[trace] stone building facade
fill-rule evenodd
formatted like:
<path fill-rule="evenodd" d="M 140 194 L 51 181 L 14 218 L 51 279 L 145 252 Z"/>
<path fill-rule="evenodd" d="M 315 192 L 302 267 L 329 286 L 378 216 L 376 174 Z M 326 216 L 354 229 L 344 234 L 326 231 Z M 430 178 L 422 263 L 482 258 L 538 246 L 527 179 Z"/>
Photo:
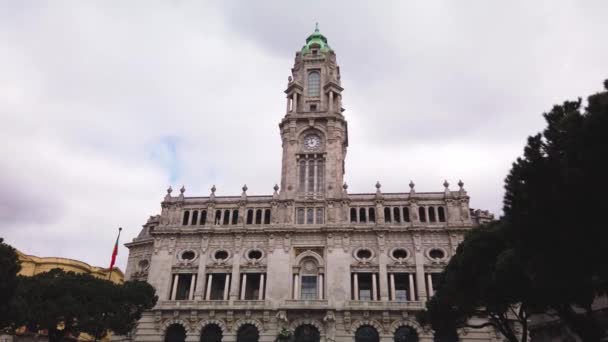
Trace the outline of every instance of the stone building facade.
<path fill-rule="evenodd" d="M 344 181 L 345 161 L 348 144 L 348 127 L 344 114 L 339 66 L 326 38 L 316 29 L 296 56 L 286 90 L 286 112 L 279 125 L 283 151 L 281 181 L 269 196 L 249 196 L 245 185 L 242 194 L 235 196 L 216 196 L 214 186 L 207 197 L 187 197 L 183 186 L 177 195 L 169 188 L 162 203 L 160 215 L 150 217 L 139 236 L 126 245 L 130 250 L 126 272 L 127 279 L 145 279 L 157 289 L 159 301 L 154 309 L 145 313 L 133 335 L 135 341 L 273 342 L 282 332 L 296 341 L 402 341 L 434 341 L 433 332 L 420 326 L 413 318 L 431 295 L 438 275 L 469 229 L 494 218 L 488 212 L 470 209 L 468 196 L 461 181 L 453 191 L 446 181 L 438 192 L 417 192 L 411 181 L 407 192 L 384 193 L 379 182 L 372 193 L 350 193 Z M 446 337 L 441 340 L 482 341 L 498 340 L 495 331 L 458 331 L 459 336 Z"/>

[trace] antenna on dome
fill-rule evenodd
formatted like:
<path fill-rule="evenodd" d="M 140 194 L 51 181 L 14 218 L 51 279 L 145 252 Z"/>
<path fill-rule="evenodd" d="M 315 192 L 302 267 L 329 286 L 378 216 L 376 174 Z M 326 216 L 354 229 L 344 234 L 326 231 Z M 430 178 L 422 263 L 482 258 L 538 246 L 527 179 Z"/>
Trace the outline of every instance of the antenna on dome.
<path fill-rule="evenodd" d="M 315 32 L 319 32 L 319 25 L 317 21 L 315 24 Z"/>

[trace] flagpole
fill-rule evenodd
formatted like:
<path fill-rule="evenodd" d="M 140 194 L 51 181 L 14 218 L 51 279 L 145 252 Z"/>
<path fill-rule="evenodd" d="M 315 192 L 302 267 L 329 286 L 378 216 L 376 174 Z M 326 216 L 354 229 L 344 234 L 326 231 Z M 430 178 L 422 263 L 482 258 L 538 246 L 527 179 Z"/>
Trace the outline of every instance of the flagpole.
<path fill-rule="evenodd" d="M 122 228 L 123 227 L 119 227 L 118 230 L 118 235 L 115 244 L 114 249 L 112 254 L 112 258 L 110 266 L 108 280 L 112 281 L 111 280 L 112 273 L 113 271 L 113 267 L 115 262 L 115 258 L 116 258 L 119 240 L 121 234 Z"/>

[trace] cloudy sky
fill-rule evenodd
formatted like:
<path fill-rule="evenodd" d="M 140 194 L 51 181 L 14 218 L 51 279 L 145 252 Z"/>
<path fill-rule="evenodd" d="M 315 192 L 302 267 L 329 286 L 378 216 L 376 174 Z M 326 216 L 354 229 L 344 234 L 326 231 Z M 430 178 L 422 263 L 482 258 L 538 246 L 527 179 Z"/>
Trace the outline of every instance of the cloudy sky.
<path fill-rule="evenodd" d="M 238 195 L 246 182 L 250 194 L 269 194 L 279 181 L 281 156 L 278 123 L 285 111 L 284 91 L 295 54 L 317 22 L 339 58 L 350 143 L 345 170 L 350 192 L 370 192 L 378 179 L 386 192 L 406 191 L 411 178 L 419 191 L 441 191 L 444 178 L 455 188 L 459 178 L 464 181 L 473 207 L 500 213 L 503 180 L 513 160 L 520 155 L 527 136 L 543 129 L 542 113 L 556 103 L 599 91 L 603 80 L 608 78 L 608 2 L 604 1 L 359 1 L 82 1 L 0 1 L 0 236 L 27 254 L 69 257 L 107 268 L 117 228 L 123 226 L 123 243 L 135 237 L 149 215 L 157 214 L 167 186 L 185 186 L 187 195 L 206 195 L 215 183 L 218 195 Z M 128 249 L 120 247 L 118 265 L 124 269 Z"/>

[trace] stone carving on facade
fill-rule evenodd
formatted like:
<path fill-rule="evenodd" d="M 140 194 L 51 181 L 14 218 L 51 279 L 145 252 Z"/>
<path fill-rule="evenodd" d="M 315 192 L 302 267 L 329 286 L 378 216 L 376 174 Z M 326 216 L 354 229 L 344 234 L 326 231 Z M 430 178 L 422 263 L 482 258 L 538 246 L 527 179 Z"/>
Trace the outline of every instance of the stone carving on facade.
<path fill-rule="evenodd" d="M 291 239 L 290 234 L 285 234 L 283 240 L 283 248 L 285 252 L 288 252 L 291 246 Z"/>
<path fill-rule="evenodd" d="M 170 237 L 169 242 L 168 250 L 169 254 L 173 254 L 176 245 L 176 241 L 175 237 Z"/>
<path fill-rule="evenodd" d="M 323 319 L 325 323 L 326 340 L 329 342 L 334 342 L 335 340 L 336 326 L 336 320 L 334 312 L 332 310 L 328 310 L 326 314 Z"/>
<path fill-rule="evenodd" d="M 289 326 L 289 322 L 287 316 L 287 314 L 285 310 L 279 310 L 275 316 L 276 317 L 279 328 L 279 330 L 284 329 L 285 329 Z"/>
<path fill-rule="evenodd" d="M 421 240 L 421 235 L 418 233 L 417 233 L 413 235 L 413 240 L 416 252 L 420 252 L 421 250 L 421 245 L 422 247 Z"/>

